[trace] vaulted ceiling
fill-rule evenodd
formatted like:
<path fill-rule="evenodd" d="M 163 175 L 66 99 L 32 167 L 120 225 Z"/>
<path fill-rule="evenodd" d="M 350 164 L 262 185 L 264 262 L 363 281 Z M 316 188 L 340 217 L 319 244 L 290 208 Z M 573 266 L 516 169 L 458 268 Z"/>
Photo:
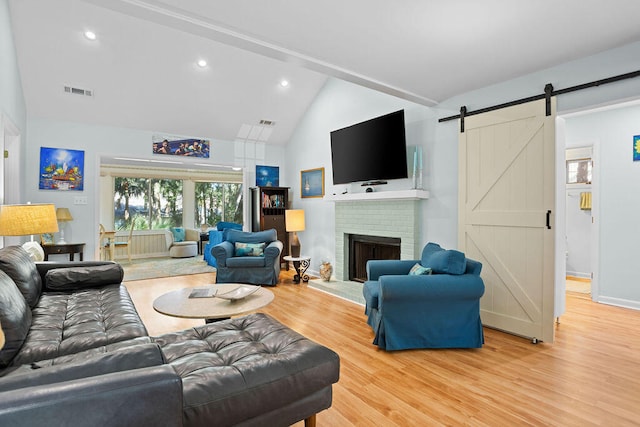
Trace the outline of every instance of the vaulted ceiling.
<path fill-rule="evenodd" d="M 232 140 L 246 136 L 246 130 L 264 120 L 276 122 L 260 138 L 272 144 L 286 144 L 297 124 L 329 75 L 427 105 L 434 105 L 449 97 L 639 40 L 640 30 L 635 18 L 640 15 L 640 2 L 633 0 L 539 0 L 535 1 L 493 0 L 314 0 L 233 0 L 9 0 L 19 65 L 29 116 L 149 130 L 187 136 Z M 65 93 L 64 86 L 92 91 L 92 97 Z M 98 37 L 91 42 L 83 34 L 88 29 Z M 208 62 L 203 68 L 195 63 L 201 58 Z M 284 78 L 290 83 L 286 88 L 279 84 Z"/>

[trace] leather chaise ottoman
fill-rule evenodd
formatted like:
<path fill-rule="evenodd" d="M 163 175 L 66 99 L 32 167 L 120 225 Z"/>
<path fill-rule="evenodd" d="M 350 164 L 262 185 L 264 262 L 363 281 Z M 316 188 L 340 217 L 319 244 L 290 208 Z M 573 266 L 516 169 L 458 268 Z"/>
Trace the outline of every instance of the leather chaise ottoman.
<path fill-rule="evenodd" d="M 214 419 L 216 425 L 289 425 L 330 407 L 332 399 L 332 384 L 339 380 L 339 357 L 335 352 L 308 339 L 264 314 L 258 313 L 243 317 L 231 319 L 160 336 L 152 339 L 161 349 L 167 362 L 182 379 L 184 425 L 207 425 Z"/>

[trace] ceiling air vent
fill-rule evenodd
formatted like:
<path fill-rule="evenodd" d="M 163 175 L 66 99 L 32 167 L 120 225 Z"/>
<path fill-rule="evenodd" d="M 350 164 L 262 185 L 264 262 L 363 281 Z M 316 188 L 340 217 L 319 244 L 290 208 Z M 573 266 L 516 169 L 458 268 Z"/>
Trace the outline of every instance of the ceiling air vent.
<path fill-rule="evenodd" d="M 275 126 L 275 121 L 267 120 L 261 119 L 263 120 L 260 120 L 259 124 L 265 126 Z"/>
<path fill-rule="evenodd" d="M 69 86 L 64 86 L 64 91 L 67 93 L 79 95 L 89 96 L 89 97 L 93 96 L 93 94 L 92 90 L 83 89 Z"/>

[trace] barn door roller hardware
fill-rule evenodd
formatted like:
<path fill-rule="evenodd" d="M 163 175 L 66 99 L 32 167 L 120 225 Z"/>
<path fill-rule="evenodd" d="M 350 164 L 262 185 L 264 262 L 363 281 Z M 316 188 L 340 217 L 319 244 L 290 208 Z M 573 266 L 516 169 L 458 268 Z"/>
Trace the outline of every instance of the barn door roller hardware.
<path fill-rule="evenodd" d="M 544 92 L 545 93 L 508 102 L 472 111 L 468 111 L 466 106 L 461 107 L 460 114 L 439 119 L 439 122 L 443 122 L 460 119 L 460 132 L 464 134 L 464 121 L 465 117 L 479 114 L 526 103 L 542 99 L 546 99 L 546 116 L 551 115 L 551 97 L 607 84 L 640 76 L 640 70 L 611 77 L 582 84 L 559 90 L 554 90 L 552 84 L 545 85 Z"/>

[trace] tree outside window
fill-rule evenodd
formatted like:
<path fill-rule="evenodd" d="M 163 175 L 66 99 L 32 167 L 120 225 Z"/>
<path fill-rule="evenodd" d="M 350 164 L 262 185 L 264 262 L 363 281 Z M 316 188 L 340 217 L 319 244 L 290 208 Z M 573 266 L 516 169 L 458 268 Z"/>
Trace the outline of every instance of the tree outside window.
<path fill-rule="evenodd" d="M 212 226 L 222 221 L 242 224 L 243 212 L 243 197 L 242 184 L 236 183 L 206 182 L 197 182 L 195 185 L 195 210 L 196 228 L 203 225 Z"/>
<path fill-rule="evenodd" d="M 121 230 L 128 229 L 135 218 L 135 229 L 163 229 L 182 225 L 182 191 L 183 185 L 182 180 L 116 177 L 114 189 L 114 230 Z"/>

